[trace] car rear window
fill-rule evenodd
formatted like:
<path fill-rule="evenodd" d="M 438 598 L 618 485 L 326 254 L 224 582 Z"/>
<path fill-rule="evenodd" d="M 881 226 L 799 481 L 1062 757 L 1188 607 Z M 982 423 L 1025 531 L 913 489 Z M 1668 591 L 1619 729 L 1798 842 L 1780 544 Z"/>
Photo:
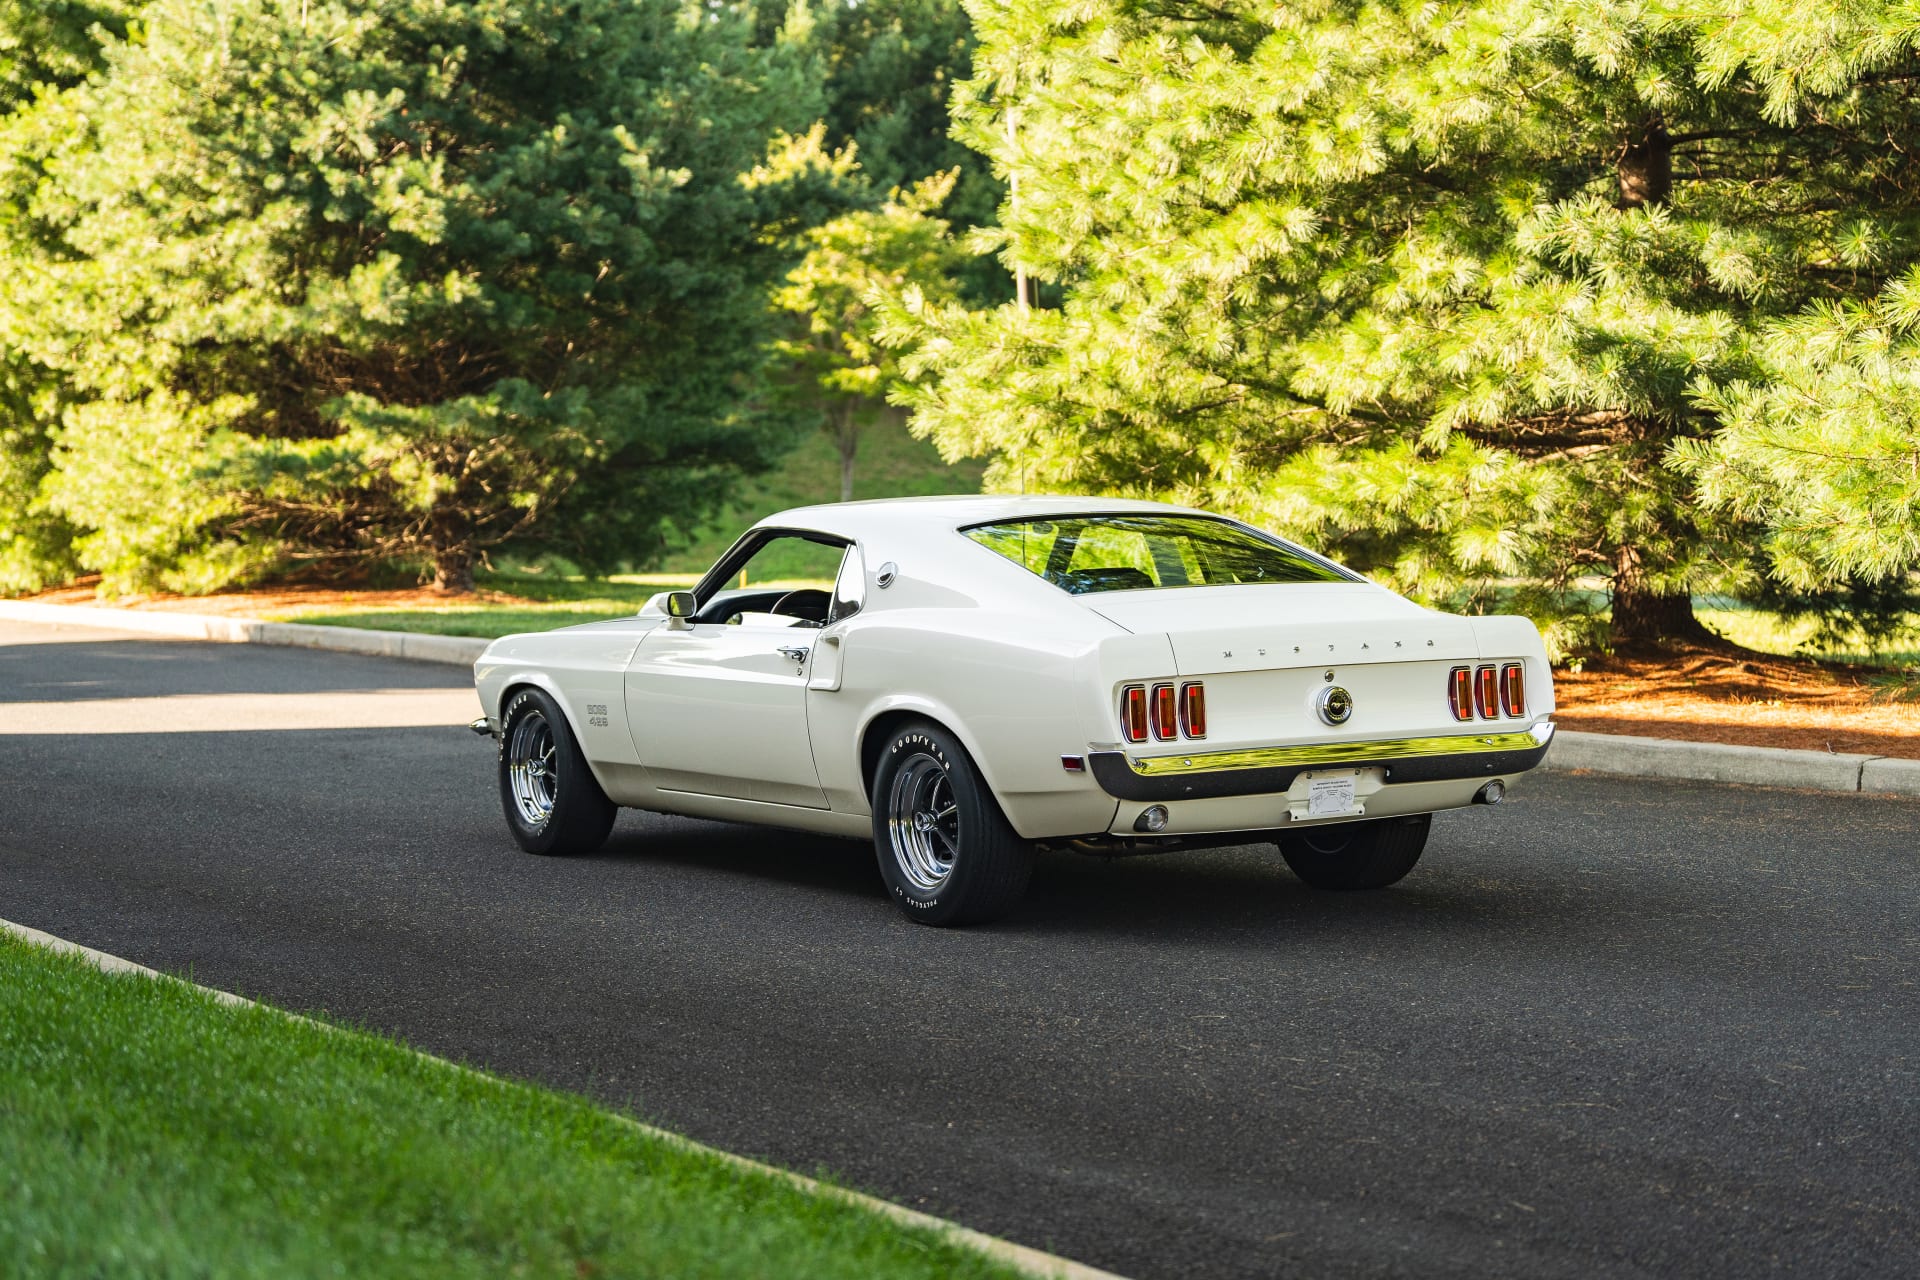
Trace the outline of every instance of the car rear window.
<path fill-rule="evenodd" d="M 1072 594 L 1235 584 L 1360 581 L 1355 575 L 1290 544 L 1235 523 L 1207 517 L 1147 514 L 1117 514 L 1024 519 L 972 526 L 961 530 L 966 536 Z"/>

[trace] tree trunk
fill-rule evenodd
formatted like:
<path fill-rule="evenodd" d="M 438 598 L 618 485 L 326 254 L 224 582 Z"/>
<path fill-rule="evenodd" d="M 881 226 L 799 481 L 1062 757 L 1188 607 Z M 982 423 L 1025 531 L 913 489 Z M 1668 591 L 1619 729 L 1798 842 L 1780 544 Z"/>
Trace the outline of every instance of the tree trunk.
<path fill-rule="evenodd" d="M 434 513 L 430 534 L 434 568 L 433 591 L 445 594 L 470 594 L 475 590 L 474 569 L 474 553 L 471 522 L 461 512 L 444 510 Z"/>
<path fill-rule="evenodd" d="M 1690 593 L 1656 591 L 1648 585 L 1638 549 L 1623 547 L 1616 549 L 1612 580 L 1610 638 L 1614 650 L 1660 648 L 1679 642 L 1712 643 L 1716 638 L 1694 617 Z"/>
<path fill-rule="evenodd" d="M 837 427 L 837 440 L 840 463 L 840 501 L 852 501 L 854 472 L 859 440 L 855 403 L 850 400 L 843 405 Z"/>
<path fill-rule="evenodd" d="M 456 546 L 436 550 L 434 558 L 434 575 L 432 590 L 444 594 L 469 594 L 475 590 L 474 559 L 471 549 L 465 546 Z"/>
<path fill-rule="evenodd" d="M 1637 135 L 1627 140 L 1617 165 L 1617 173 L 1621 207 L 1628 208 L 1665 205 L 1670 196 L 1673 180 L 1672 143 L 1661 115 L 1656 113 L 1646 121 Z"/>

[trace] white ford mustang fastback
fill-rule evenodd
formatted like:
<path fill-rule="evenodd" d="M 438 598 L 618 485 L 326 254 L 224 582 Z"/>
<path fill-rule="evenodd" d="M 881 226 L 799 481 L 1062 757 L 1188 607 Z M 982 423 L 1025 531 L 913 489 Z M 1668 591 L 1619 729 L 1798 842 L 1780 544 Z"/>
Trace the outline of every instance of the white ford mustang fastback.
<path fill-rule="evenodd" d="M 1404 877 L 1421 855 L 1433 811 L 1499 800 L 1516 777 L 1542 761 L 1553 731 L 1550 671 L 1537 629 L 1524 617 L 1462 617 L 1429 611 L 1313 553 L 1245 525 L 1198 511 L 1153 503 L 1057 497 L 959 497 L 851 503 L 790 510 L 752 527 L 690 592 L 661 593 L 632 617 L 498 639 L 475 664 L 485 731 L 499 739 L 499 784 L 508 825 L 522 848 L 545 855 L 592 850 L 606 839 L 618 806 L 872 838 L 885 885 L 910 918 L 934 925 L 984 920 L 1008 909 L 1023 894 L 1038 846 L 1109 855 L 1271 840 L 1297 875 L 1317 889 L 1379 889 Z"/>

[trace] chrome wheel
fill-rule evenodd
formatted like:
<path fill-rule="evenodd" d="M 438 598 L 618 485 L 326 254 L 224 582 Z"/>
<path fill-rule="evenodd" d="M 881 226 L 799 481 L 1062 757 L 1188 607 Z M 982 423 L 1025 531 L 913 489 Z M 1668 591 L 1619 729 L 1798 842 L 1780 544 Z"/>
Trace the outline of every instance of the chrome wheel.
<path fill-rule="evenodd" d="M 906 759 L 893 774 L 888 799 L 887 829 L 892 855 L 904 879 L 918 891 L 928 894 L 936 893 L 951 876 L 959 848 L 960 836 L 957 807 L 946 766 L 932 755 L 920 751 Z"/>
<path fill-rule="evenodd" d="M 541 828 L 552 815 L 557 791 L 556 746 L 553 731 L 545 716 L 539 710 L 529 710 L 515 721 L 507 742 L 507 767 L 512 797 L 522 819 L 532 828 Z"/>

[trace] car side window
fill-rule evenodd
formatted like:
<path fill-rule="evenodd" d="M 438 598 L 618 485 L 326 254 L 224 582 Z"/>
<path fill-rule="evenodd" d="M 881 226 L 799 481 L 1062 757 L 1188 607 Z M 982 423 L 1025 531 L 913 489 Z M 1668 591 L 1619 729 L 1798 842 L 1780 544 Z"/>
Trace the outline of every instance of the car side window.
<path fill-rule="evenodd" d="M 845 544 L 837 539 L 793 533 L 778 533 L 758 540 L 744 560 L 737 551 L 729 554 L 715 572 L 724 570 L 725 576 L 717 580 L 712 572 L 703 584 L 704 593 L 695 622 L 763 626 L 824 626 L 832 603 L 832 587 L 844 558 Z"/>
<path fill-rule="evenodd" d="M 833 601 L 829 621 L 838 621 L 857 613 L 863 606 L 866 586 L 864 561 L 858 545 L 849 545 L 846 549 L 833 590 Z"/>
<path fill-rule="evenodd" d="M 823 542 L 792 535 L 773 537 L 761 545 L 740 569 L 737 581 L 738 588 L 753 590 L 825 588 L 830 584 L 842 561 L 842 547 L 836 543 Z"/>

